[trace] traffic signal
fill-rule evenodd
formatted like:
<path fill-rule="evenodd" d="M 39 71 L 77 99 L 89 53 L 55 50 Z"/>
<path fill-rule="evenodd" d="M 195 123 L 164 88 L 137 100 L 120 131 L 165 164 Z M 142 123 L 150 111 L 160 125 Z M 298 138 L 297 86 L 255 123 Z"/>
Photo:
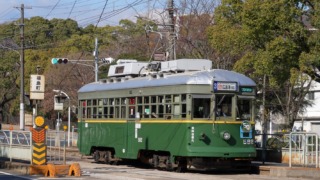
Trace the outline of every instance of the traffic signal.
<path fill-rule="evenodd" d="M 68 63 L 68 59 L 66 58 L 52 58 L 51 62 L 53 63 L 51 64 L 63 64 L 61 63 L 66 64 Z"/>

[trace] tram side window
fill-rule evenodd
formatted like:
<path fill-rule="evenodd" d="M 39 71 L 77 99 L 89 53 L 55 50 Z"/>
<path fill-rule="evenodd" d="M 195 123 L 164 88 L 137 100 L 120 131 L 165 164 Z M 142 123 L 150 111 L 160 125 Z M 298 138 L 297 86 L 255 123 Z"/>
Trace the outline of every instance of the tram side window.
<path fill-rule="evenodd" d="M 187 114 L 187 110 L 186 99 L 186 94 L 182 94 L 181 97 L 181 105 L 182 105 L 181 109 L 182 107 L 181 112 L 181 116 L 182 118 L 186 118 Z"/>
<path fill-rule="evenodd" d="M 103 113 L 105 118 L 108 118 L 108 107 L 104 107 L 104 113 Z"/>
<path fill-rule="evenodd" d="M 92 105 L 91 100 L 87 100 L 87 105 L 90 106 Z"/>
<path fill-rule="evenodd" d="M 87 113 L 86 108 L 86 101 L 85 100 L 81 100 L 80 103 L 81 107 L 82 111 L 81 109 L 82 115 L 81 116 L 82 118 L 86 118 L 86 111 Z"/>
<path fill-rule="evenodd" d="M 193 101 L 193 118 L 209 118 L 210 114 L 210 99 L 206 98 L 194 98 Z"/>
<path fill-rule="evenodd" d="M 103 110 L 103 108 L 101 107 L 99 107 L 98 112 L 98 118 L 102 118 Z"/>
<path fill-rule="evenodd" d="M 135 97 L 131 97 L 127 99 L 129 99 L 129 118 L 135 118 L 135 113 L 136 115 L 135 108 L 135 101 L 136 103 Z"/>
<path fill-rule="evenodd" d="M 232 116 L 232 95 L 216 95 L 216 117 L 225 117 Z"/>
<path fill-rule="evenodd" d="M 114 116 L 114 107 L 110 107 L 110 111 L 109 118 L 113 118 Z"/>
<path fill-rule="evenodd" d="M 144 112 L 143 112 L 144 114 L 144 118 L 149 118 L 150 113 L 150 109 L 149 105 L 145 105 L 144 108 Z"/>
<path fill-rule="evenodd" d="M 157 96 L 152 96 L 150 97 L 151 109 L 151 118 L 158 118 L 157 103 Z"/>
<path fill-rule="evenodd" d="M 251 101 L 248 99 L 238 99 L 237 106 L 237 118 L 240 118 L 242 120 L 250 120 L 251 116 Z"/>
<path fill-rule="evenodd" d="M 93 107 L 92 117 L 95 118 L 97 118 L 97 107 Z"/>
<path fill-rule="evenodd" d="M 114 118 L 114 107 L 115 103 L 114 98 L 109 98 L 109 115 L 108 113 L 109 118 Z"/>
<path fill-rule="evenodd" d="M 120 113 L 120 117 L 118 118 L 125 118 L 126 116 L 126 106 L 124 106 L 128 103 L 127 102 L 126 98 L 121 98 L 121 102 Z"/>
<path fill-rule="evenodd" d="M 114 114 L 114 118 L 120 118 L 120 106 L 119 108 L 120 102 L 120 98 L 115 98 L 115 103 Z"/>
<path fill-rule="evenodd" d="M 164 116 L 164 97 L 162 96 L 158 96 L 158 100 L 159 106 L 157 107 L 159 107 L 157 116 L 160 118 L 163 118 Z"/>
<path fill-rule="evenodd" d="M 87 117 L 85 118 L 91 118 L 91 108 L 89 107 L 88 106 L 86 112 L 87 110 Z"/>
<path fill-rule="evenodd" d="M 157 112 L 157 106 L 156 105 L 152 105 L 151 108 L 151 118 L 157 118 L 158 117 Z"/>
<path fill-rule="evenodd" d="M 125 106 L 121 106 L 121 110 L 120 108 L 121 112 L 120 116 L 121 115 L 120 119 L 121 118 L 126 118 L 126 107 Z"/>

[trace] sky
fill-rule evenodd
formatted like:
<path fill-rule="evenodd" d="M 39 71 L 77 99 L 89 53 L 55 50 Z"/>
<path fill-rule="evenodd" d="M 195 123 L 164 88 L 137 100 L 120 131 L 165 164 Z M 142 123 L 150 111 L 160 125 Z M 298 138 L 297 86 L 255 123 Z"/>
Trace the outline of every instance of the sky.
<path fill-rule="evenodd" d="M 137 16 L 146 17 L 148 16 L 148 12 L 155 12 L 159 14 L 163 12 L 167 5 L 167 0 L 0 0 L 0 24 L 7 22 L 11 22 L 20 19 L 21 15 L 20 8 L 23 3 L 25 7 L 24 13 L 24 17 L 28 19 L 36 16 L 40 16 L 46 19 L 60 18 L 65 19 L 70 18 L 77 21 L 79 26 L 85 27 L 90 24 L 101 26 L 109 25 L 113 26 L 118 25 L 121 19 L 129 19 L 136 22 Z M 153 18 L 149 14 L 149 18 Z"/>

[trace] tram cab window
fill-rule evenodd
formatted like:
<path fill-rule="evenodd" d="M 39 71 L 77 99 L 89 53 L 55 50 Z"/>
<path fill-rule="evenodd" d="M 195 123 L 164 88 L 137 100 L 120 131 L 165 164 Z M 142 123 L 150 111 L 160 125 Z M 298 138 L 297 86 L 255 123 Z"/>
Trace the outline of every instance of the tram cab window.
<path fill-rule="evenodd" d="M 238 99 L 237 106 L 237 119 L 244 120 L 250 120 L 251 116 L 252 112 L 251 114 L 251 100 L 249 99 Z"/>
<path fill-rule="evenodd" d="M 194 98 L 193 101 L 193 118 L 209 118 L 210 114 L 210 99 L 208 98 Z"/>
<path fill-rule="evenodd" d="M 216 108 L 215 112 L 216 117 L 231 117 L 232 115 L 232 95 L 216 95 Z"/>
<path fill-rule="evenodd" d="M 93 118 L 97 118 L 97 107 L 93 107 L 92 119 Z"/>

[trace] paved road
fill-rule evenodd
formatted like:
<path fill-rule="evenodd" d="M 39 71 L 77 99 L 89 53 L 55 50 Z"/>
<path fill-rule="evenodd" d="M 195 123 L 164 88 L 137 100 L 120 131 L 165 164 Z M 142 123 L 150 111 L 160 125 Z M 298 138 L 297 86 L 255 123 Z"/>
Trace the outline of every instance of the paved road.
<path fill-rule="evenodd" d="M 251 179 L 260 180 L 279 180 L 277 179 L 286 180 L 295 180 L 293 179 L 305 180 L 302 178 L 295 178 L 277 177 L 273 177 L 265 175 L 252 174 L 247 170 L 242 170 L 232 171 L 228 170 L 220 171 L 211 171 L 207 172 L 194 170 L 189 171 L 185 173 L 180 173 L 164 171 L 145 167 L 146 166 L 139 166 L 128 163 L 123 163 L 119 165 L 113 165 L 101 164 L 95 163 L 90 157 L 85 157 L 77 161 L 80 163 L 82 174 L 82 178 L 93 179 L 121 180 L 162 180 L 166 179 L 175 180 L 222 180 L 247 180 Z"/>
<path fill-rule="evenodd" d="M 91 157 L 82 157 L 78 154 L 74 153 L 71 157 L 67 157 L 67 164 L 71 164 L 76 162 L 80 164 L 82 175 L 82 177 L 75 177 L 61 176 L 57 178 L 62 179 L 85 179 L 96 180 L 100 179 L 111 180 L 164 180 L 168 179 L 173 180 L 237 180 L 293 180 L 307 180 L 304 178 L 298 178 L 276 177 L 265 175 L 252 174 L 247 170 L 241 170 L 233 171 L 229 170 L 219 171 L 211 171 L 207 172 L 196 170 L 191 170 L 185 173 L 168 172 L 168 171 L 159 170 L 127 162 L 119 165 L 111 165 L 95 163 Z M 17 172 L 11 172 L 7 170 L 0 169 L 0 179 L 9 180 L 14 179 L 18 180 L 33 179 L 55 179 L 53 178 L 49 178 L 42 175 L 35 175 L 31 176 L 18 174 Z"/>
<path fill-rule="evenodd" d="M 3 180 L 29 180 L 33 178 L 29 177 L 25 177 L 22 175 L 14 175 L 16 174 L 15 172 L 11 172 L 7 170 L 1 170 L 0 173 L 0 179 Z"/>

